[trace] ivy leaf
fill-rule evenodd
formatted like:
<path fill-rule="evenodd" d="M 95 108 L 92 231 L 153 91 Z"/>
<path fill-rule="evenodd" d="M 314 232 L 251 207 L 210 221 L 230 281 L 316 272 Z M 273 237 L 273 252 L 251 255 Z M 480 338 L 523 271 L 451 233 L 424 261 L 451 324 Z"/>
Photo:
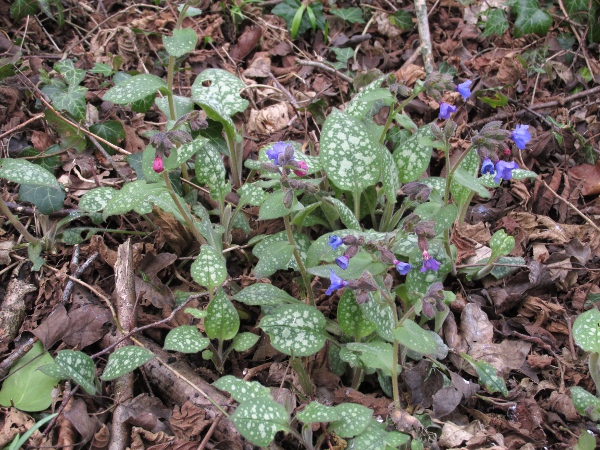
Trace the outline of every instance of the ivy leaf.
<path fill-rule="evenodd" d="M 415 28 L 415 24 L 413 21 L 413 16 L 409 12 L 400 9 L 395 12 L 390 18 L 390 23 L 398 28 L 403 31 L 411 30 Z"/>
<path fill-rule="evenodd" d="M 268 305 L 275 306 L 284 303 L 297 303 L 296 299 L 277 287 L 266 283 L 256 283 L 243 289 L 232 297 L 237 301 L 249 305 Z"/>
<path fill-rule="evenodd" d="M 422 328 L 412 320 L 406 319 L 400 327 L 396 328 L 393 332 L 394 336 L 401 345 L 422 355 L 434 355 L 437 353 L 438 347 L 435 340 L 428 331 Z"/>
<path fill-rule="evenodd" d="M 89 356 L 82 352 L 69 350 L 63 350 L 58 352 L 55 361 L 55 363 L 62 373 L 73 380 L 82 387 L 85 391 L 91 395 L 96 394 L 95 379 L 95 368 L 93 360 Z"/>
<path fill-rule="evenodd" d="M 240 404 L 230 418 L 235 427 L 249 442 L 260 447 L 267 447 L 273 440 L 277 432 L 283 430 L 287 430 L 289 418 L 285 408 L 274 400 L 260 397 Z"/>
<path fill-rule="evenodd" d="M 85 96 L 88 88 L 76 85 L 68 85 L 60 80 L 52 80 L 50 84 L 48 84 L 41 89 L 44 93 L 48 95 L 52 101 L 54 108 L 61 111 L 65 111 L 72 115 L 76 120 L 85 120 L 86 104 Z"/>
<path fill-rule="evenodd" d="M 363 432 L 368 426 L 373 414 L 372 410 L 362 405 L 351 403 L 344 403 L 334 407 L 335 411 L 340 417 L 340 419 L 333 422 L 329 425 L 329 430 L 334 432 L 339 436 L 343 438 L 351 438 Z"/>
<path fill-rule="evenodd" d="M 225 375 L 212 384 L 219 389 L 227 392 L 239 403 L 250 401 L 256 399 L 260 399 L 273 400 L 269 388 L 262 385 L 258 382 L 239 379 L 231 375 Z"/>
<path fill-rule="evenodd" d="M 111 143 L 116 145 L 118 143 L 126 137 L 124 127 L 120 121 L 113 120 L 91 125 L 88 130 Z M 100 141 L 99 143 L 110 155 L 114 154 L 115 150 Z"/>
<path fill-rule="evenodd" d="M 37 0 L 15 0 L 10 7 L 10 12 L 12 19 L 16 22 L 18 22 L 25 17 L 29 15 L 35 15 L 39 10 L 39 5 Z"/>
<path fill-rule="evenodd" d="M 431 140 L 435 138 L 429 126 L 425 125 L 419 129 L 416 133 L 407 140 L 398 145 L 394 150 L 393 156 L 398 172 L 398 177 L 401 183 L 406 183 L 417 180 L 423 173 L 429 164 L 431 158 L 432 148 L 426 139 Z"/>
<path fill-rule="evenodd" d="M 102 75 L 106 77 L 112 76 L 114 72 L 111 66 L 107 64 L 103 63 L 95 63 L 94 66 L 89 72 L 90 73 Z"/>
<path fill-rule="evenodd" d="M 484 361 L 475 361 L 473 358 L 466 354 L 462 353 L 461 355 L 465 360 L 471 364 L 476 371 L 479 377 L 479 382 L 482 383 L 484 388 L 490 393 L 499 392 L 506 397 L 509 395 L 504 380 L 498 376 L 496 369 L 491 365 Z"/>
<path fill-rule="evenodd" d="M 323 127 L 321 139 L 320 158 L 321 164 L 328 177 L 338 188 L 356 193 L 360 193 L 366 188 L 378 182 L 380 177 L 380 150 L 378 141 L 372 137 L 367 128 L 360 120 L 349 114 L 334 109 L 327 118 Z"/>
<path fill-rule="evenodd" d="M 347 8 L 332 8 L 330 11 L 331 13 L 347 22 L 352 23 L 364 23 L 363 15 L 362 13 L 362 9 L 357 7 L 349 7 Z"/>
<path fill-rule="evenodd" d="M 192 99 L 203 107 L 207 104 L 216 109 L 220 116 L 228 118 L 238 112 L 242 112 L 248 107 L 248 101 L 242 98 L 240 95 L 241 90 L 245 88 L 244 83 L 235 76 L 224 70 L 220 69 L 206 69 L 197 76 L 191 88 L 192 92 Z"/>
<path fill-rule="evenodd" d="M 180 29 L 173 29 L 173 36 L 163 36 L 163 43 L 169 55 L 177 58 L 193 51 L 196 47 L 198 39 L 196 32 L 191 28 L 184 28 Z"/>
<path fill-rule="evenodd" d="M 126 346 L 116 350 L 110 355 L 103 374 L 101 378 L 105 381 L 113 380 L 136 369 L 156 356 L 153 353 L 144 348 L 135 346 Z"/>
<path fill-rule="evenodd" d="M 352 290 L 347 289 L 342 295 L 338 304 L 337 311 L 337 316 L 338 322 L 342 331 L 358 340 L 369 335 L 376 329 L 376 325 L 365 317 L 359 305 L 357 304 L 354 293 Z"/>
<path fill-rule="evenodd" d="M 69 86 L 76 86 L 80 84 L 84 79 L 86 74 L 85 70 L 75 68 L 72 60 L 63 60 L 54 64 L 53 68 L 62 75 L 65 80 Z"/>
<path fill-rule="evenodd" d="M 57 131 L 60 137 L 60 145 L 62 149 L 72 148 L 79 152 L 83 152 L 86 148 L 87 142 L 85 136 L 81 130 L 58 118 L 58 114 L 49 109 L 44 110 L 45 118 L 52 127 L 53 129 Z"/>
<path fill-rule="evenodd" d="M 263 317 L 260 323 L 260 327 L 270 336 L 271 344 L 274 348 L 287 355 L 300 356 L 309 356 L 315 354 L 324 346 L 325 340 L 325 319 L 322 313 L 312 306 L 296 304 L 298 305 L 283 305 L 277 308 L 273 313 Z"/>
<path fill-rule="evenodd" d="M 203 337 L 195 326 L 191 325 L 183 325 L 170 330 L 165 339 L 164 348 L 166 350 L 171 350 L 183 353 L 196 353 L 208 347 L 210 343 L 210 339 Z"/>
<path fill-rule="evenodd" d="M 544 37 L 547 34 L 552 23 L 552 18 L 547 12 L 540 9 L 538 0 L 513 0 L 510 3 L 517 16 L 513 33 L 516 37 L 520 37 L 524 34 L 537 34 Z"/>
<path fill-rule="evenodd" d="M 160 78 L 156 76 L 148 74 L 140 74 L 126 79 L 110 89 L 103 95 L 103 100 L 118 104 L 127 104 L 143 100 L 150 96 L 154 95 L 158 90 L 167 88 L 166 83 Z"/>
<path fill-rule="evenodd" d="M 207 308 L 207 315 L 204 320 L 204 324 L 207 336 L 212 339 L 227 340 L 231 339 L 237 334 L 240 325 L 240 321 L 238 313 L 234 306 L 227 296 L 222 288 L 219 288 Z"/>
<path fill-rule="evenodd" d="M 486 11 L 487 20 L 483 23 L 485 27 L 483 34 L 485 37 L 496 36 L 501 36 L 509 27 L 509 23 L 506 16 L 506 12 L 499 8 L 494 8 Z"/>
<path fill-rule="evenodd" d="M 600 311 L 595 307 L 578 316 L 573 325 L 573 329 L 572 330 L 574 339 L 577 345 L 587 352 L 600 353 Z"/>

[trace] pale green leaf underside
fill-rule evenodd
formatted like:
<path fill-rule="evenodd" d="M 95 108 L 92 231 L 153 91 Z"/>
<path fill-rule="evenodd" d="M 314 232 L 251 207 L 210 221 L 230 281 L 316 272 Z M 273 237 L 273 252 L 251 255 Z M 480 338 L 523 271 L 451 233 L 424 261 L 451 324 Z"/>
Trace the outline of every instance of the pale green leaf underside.
<path fill-rule="evenodd" d="M 103 374 L 101 378 L 105 381 L 109 381 L 117 378 L 132 371 L 155 357 L 153 353 L 144 348 L 133 346 L 128 346 L 118 349 L 110 355 Z"/>
<path fill-rule="evenodd" d="M 260 328 L 264 330 L 270 337 L 272 346 L 276 349 L 287 355 L 301 356 L 309 356 L 319 351 L 323 346 L 325 342 L 325 319 L 321 312 L 314 308 L 306 305 L 282 305 L 276 309 L 273 313 L 266 316 L 260 321 Z"/>
<path fill-rule="evenodd" d="M 196 327 L 191 325 L 183 325 L 170 330 L 165 339 L 164 349 L 167 350 L 177 351 L 183 353 L 196 353 L 207 348 L 210 343 L 209 339 L 202 336 Z"/>

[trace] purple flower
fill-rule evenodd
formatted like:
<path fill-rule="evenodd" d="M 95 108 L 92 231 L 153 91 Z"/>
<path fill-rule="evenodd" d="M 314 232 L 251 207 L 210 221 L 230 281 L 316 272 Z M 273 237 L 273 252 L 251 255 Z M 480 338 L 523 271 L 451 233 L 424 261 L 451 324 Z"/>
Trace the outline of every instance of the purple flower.
<path fill-rule="evenodd" d="M 326 290 L 326 295 L 331 295 L 334 291 L 342 288 L 346 286 L 347 286 L 348 282 L 344 280 L 335 274 L 335 273 L 331 268 L 330 270 L 330 274 L 331 272 L 330 279 L 331 283 L 330 287 Z"/>
<path fill-rule="evenodd" d="M 516 128 L 512 132 L 510 137 L 515 143 L 517 147 L 521 150 L 525 149 L 527 144 L 531 139 L 531 134 L 526 130 L 530 127 L 527 125 L 516 125 Z"/>
<path fill-rule="evenodd" d="M 160 156 L 156 156 L 154 161 L 153 164 L 153 168 L 154 172 L 159 173 L 163 172 L 164 170 L 164 164 L 163 160 Z"/>
<path fill-rule="evenodd" d="M 423 260 L 422 267 L 420 271 L 423 273 L 427 271 L 427 270 L 438 271 L 439 268 L 441 264 L 440 262 L 431 257 L 427 251 L 423 251 Z"/>
<path fill-rule="evenodd" d="M 394 262 L 395 267 L 397 271 L 400 275 L 407 275 L 410 270 L 411 270 L 412 266 L 408 263 L 403 262 L 396 260 Z"/>
<path fill-rule="evenodd" d="M 279 160 L 279 156 L 284 152 L 286 145 L 281 141 L 280 141 L 275 144 L 268 150 L 266 152 L 268 158 L 272 160 L 275 164 L 278 164 Z"/>
<path fill-rule="evenodd" d="M 462 83 L 457 85 L 457 90 L 463 98 L 465 102 L 469 99 L 472 94 L 470 88 L 469 88 L 472 83 L 472 81 L 470 80 L 466 80 L 466 81 Z"/>
<path fill-rule="evenodd" d="M 339 237 L 337 235 L 333 235 L 329 237 L 328 245 L 334 250 L 336 249 L 343 244 L 343 240 Z"/>
<path fill-rule="evenodd" d="M 298 161 L 298 168 L 294 170 L 293 171 L 295 175 L 299 177 L 303 177 L 307 175 L 308 171 L 308 166 L 306 162 L 302 161 Z"/>
<path fill-rule="evenodd" d="M 481 170 L 481 174 L 483 175 L 490 174 L 494 174 L 495 172 L 494 164 L 493 163 L 489 158 L 485 158 L 482 163 Z"/>
<path fill-rule="evenodd" d="M 512 162 L 498 161 L 496 164 L 496 175 L 494 179 L 495 183 L 499 183 L 503 180 L 510 180 L 512 177 L 512 171 L 519 168 L 518 164 L 512 160 Z"/>
<path fill-rule="evenodd" d="M 349 259 L 347 256 L 343 255 L 335 259 L 336 264 L 342 269 L 345 270 L 348 268 Z"/>
<path fill-rule="evenodd" d="M 444 102 L 440 103 L 440 108 L 439 119 L 449 119 L 451 115 L 451 114 L 455 112 L 457 108 L 454 106 Z"/>

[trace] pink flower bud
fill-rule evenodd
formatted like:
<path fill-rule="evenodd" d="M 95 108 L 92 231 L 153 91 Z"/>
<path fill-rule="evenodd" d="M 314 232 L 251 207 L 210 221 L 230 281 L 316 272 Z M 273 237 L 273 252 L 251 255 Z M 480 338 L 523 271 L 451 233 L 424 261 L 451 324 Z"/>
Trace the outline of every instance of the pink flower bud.
<path fill-rule="evenodd" d="M 153 164 L 153 169 L 156 173 L 160 173 L 164 171 L 164 165 L 163 160 L 160 156 L 156 156 L 154 161 Z"/>
<path fill-rule="evenodd" d="M 307 175 L 308 171 L 308 166 L 306 162 L 302 161 L 298 161 L 297 164 L 298 168 L 294 170 L 293 169 L 294 174 L 298 176 L 299 177 L 303 177 Z"/>

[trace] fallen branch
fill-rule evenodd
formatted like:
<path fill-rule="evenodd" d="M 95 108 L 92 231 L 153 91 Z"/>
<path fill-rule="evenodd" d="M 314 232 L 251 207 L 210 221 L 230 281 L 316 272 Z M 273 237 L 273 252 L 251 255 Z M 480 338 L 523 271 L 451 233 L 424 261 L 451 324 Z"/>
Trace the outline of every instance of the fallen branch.
<path fill-rule="evenodd" d="M 421 46 L 421 52 L 424 62 L 424 67 L 427 74 L 433 72 L 434 68 L 434 64 L 432 52 L 431 38 L 430 33 L 428 19 L 428 14 L 426 2 L 425 0 L 415 0 L 415 12 L 417 19 L 419 33 Z"/>

